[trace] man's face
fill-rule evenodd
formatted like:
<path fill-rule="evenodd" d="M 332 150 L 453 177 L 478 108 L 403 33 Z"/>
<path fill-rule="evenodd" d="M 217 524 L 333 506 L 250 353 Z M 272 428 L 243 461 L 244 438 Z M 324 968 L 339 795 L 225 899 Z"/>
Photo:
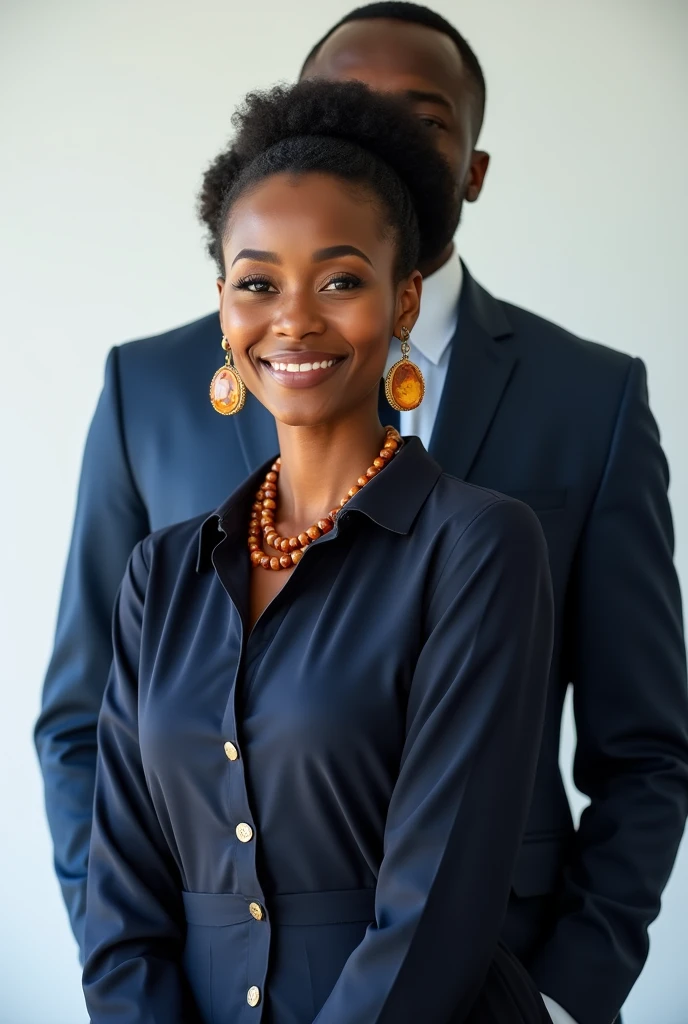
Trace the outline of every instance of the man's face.
<path fill-rule="evenodd" d="M 398 95 L 407 100 L 410 108 L 427 127 L 433 142 L 449 163 L 454 173 L 459 201 L 474 201 L 479 196 L 489 159 L 488 154 L 473 150 L 476 131 L 473 94 L 459 53 L 453 41 L 437 30 L 390 19 L 371 19 L 351 22 L 338 29 L 324 44 L 305 70 L 303 77 L 362 81 L 374 90 Z"/>

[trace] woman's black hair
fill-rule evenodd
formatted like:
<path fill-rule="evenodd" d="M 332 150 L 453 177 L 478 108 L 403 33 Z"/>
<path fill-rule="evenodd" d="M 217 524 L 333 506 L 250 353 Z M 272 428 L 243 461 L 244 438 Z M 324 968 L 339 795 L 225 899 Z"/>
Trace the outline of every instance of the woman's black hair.
<path fill-rule="evenodd" d="M 299 175 L 312 172 L 330 174 L 372 194 L 377 199 L 384 225 L 396 235 L 398 280 L 441 253 L 453 236 L 459 208 L 451 168 L 428 139 L 429 131 L 399 99 L 376 93 L 360 82 L 331 82 L 317 79 L 249 94 L 231 121 L 237 132 L 230 146 L 213 161 L 204 176 L 198 203 L 199 217 L 208 229 L 208 248 L 222 278 L 225 274 L 222 243 L 232 205 L 245 191 L 271 175 L 281 173 Z"/>

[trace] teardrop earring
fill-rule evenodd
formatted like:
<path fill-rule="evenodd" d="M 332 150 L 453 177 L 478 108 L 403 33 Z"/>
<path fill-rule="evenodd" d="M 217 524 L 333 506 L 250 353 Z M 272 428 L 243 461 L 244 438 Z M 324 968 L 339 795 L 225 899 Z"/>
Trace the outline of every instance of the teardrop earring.
<path fill-rule="evenodd" d="M 241 411 L 244 406 L 246 398 L 246 390 L 245 385 L 237 369 L 233 366 L 231 349 L 229 341 L 223 336 L 221 344 L 225 354 L 225 365 L 216 371 L 211 381 L 210 388 L 210 400 L 214 409 L 222 415 L 233 415 Z"/>
<path fill-rule="evenodd" d="M 418 366 L 409 359 L 410 346 L 409 341 L 410 332 L 408 328 L 401 326 L 400 335 L 402 358 L 391 367 L 385 379 L 385 392 L 387 400 L 391 407 L 397 411 L 410 411 L 417 408 L 423 400 L 425 389 L 425 384 L 422 372 Z"/>

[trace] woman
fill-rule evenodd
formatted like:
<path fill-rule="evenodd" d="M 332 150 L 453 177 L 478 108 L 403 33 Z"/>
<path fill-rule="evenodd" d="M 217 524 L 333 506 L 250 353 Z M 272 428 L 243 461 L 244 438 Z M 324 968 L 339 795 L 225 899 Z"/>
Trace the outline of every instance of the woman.
<path fill-rule="evenodd" d="M 447 477 L 414 438 L 403 440 L 379 423 L 378 391 L 392 334 L 407 345 L 421 302 L 418 260 L 440 252 L 450 239 L 456 204 L 449 172 L 426 138 L 426 130 L 393 100 L 374 95 L 361 85 L 312 82 L 251 97 L 235 120 L 237 138 L 207 172 L 200 202 L 219 272 L 220 315 L 227 361 L 212 380 L 211 399 L 219 412 L 240 414 L 246 387 L 276 416 L 281 456 L 252 477 L 213 516 L 162 530 L 134 550 L 119 597 L 114 626 L 115 659 L 99 727 L 100 757 L 89 878 L 84 987 L 92 1023 L 229 1024 L 266 1020 L 275 1024 L 442 1024 L 472 1021 L 529 1024 L 549 1020 L 532 981 L 498 941 L 537 756 L 550 653 L 552 612 L 545 544 L 535 516 L 520 503 Z M 409 359 L 386 388 L 393 403 L 422 399 L 422 380 Z"/>

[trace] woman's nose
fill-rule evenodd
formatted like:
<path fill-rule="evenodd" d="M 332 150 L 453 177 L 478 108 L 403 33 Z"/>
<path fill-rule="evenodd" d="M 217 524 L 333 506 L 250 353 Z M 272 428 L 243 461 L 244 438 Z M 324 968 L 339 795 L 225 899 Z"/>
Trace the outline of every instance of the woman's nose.
<path fill-rule="evenodd" d="M 273 334 L 277 337 L 300 340 L 312 334 L 321 335 L 326 329 L 326 322 L 318 308 L 317 297 L 311 294 L 295 293 L 289 295 L 283 293 L 278 307 L 274 312 L 272 327 Z"/>

